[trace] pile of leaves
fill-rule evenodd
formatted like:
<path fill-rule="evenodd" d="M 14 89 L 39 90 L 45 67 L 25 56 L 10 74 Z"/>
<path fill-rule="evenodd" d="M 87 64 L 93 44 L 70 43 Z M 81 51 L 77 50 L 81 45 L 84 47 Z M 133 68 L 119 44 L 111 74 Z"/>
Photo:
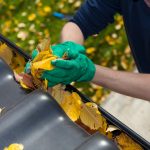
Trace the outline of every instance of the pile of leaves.
<path fill-rule="evenodd" d="M 14 1 L 6 0 L 0 0 L 0 30 L 2 34 L 21 47 L 27 52 L 31 54 L 32 51 L 39 42 L 43 38 L 51 36 L 52 43 L 58 43 L 62 26 L 66 23 L 66 20 L 56 18 L 53 15 L 54 12 L 58 12 L 62 13 L 66 15 L 74 15 L 77 10 L 80 6 L 84 0 L 60 0 L 62 1 L 54 0 L 49 1 L 45 0 L 37 0 L 33 1 L 27 0 L 18 0 Z M 130 53 L 130 50 L 124 30 L 123 20 L 121 16 L 117 14 L 114 18 L 114 24 L 110 25 L 96 36 L 92 36 L 86 41 L 85 45 L 87 49 L 87 53 L 90 58 L 97 64 L 115 69 L 131 71 L 134 66 L 134 62 Z M 84 93 L 93 99 L 98 104 L 106 98 L 110 91 L 101 87 L 88 83 L 80 84 L 82 83 L 76 83 L 75 86 L 77 87 Z"/>
<path fill-rule="evenodd" d="M 96 104 L 91 102 L 83 103 L 83 102 L 80 96 L 75 92 L 66 91 L 64 86 L 62 85 L 58 85 L 54 87 L 53 88 L 51 94 L 56 100 L 71 120 L 76 123 L 89 133 L 91 135 L 98 131 L 102 134 L 106 136 L 110 139 L 117 143 L 118 146 L 120 150 L 142 150 L 144 149 L 127 135 L 115 126 L 109 124 L 105 118 L 103 117 Z M 116 135 L 116 132 L 119 132 L 119 134 L 117 133 Z"/>
<path fill-rule="evenodd" d="M 43 80 L 40 78 L 43 71 L 46 70 L 50 70 L 54 69 L 54 65 L 53 67 L 50 62 L 55 59 L 57 59 L 57 56 L 53 56 L 49 40 L 45 40 L 40 46 L 41 47 L 37 46 L 39 52 L 37 56 L 36 56 L 34 60 L 30 61 L 31 66 L 31 70 L 30 74 L 26 74 L 22 72 L 24 67 L 25 61 L 23 61 L 19 64 L 17 63 L 20 59 L 20 55 L 18 58 L 18 55 L 13 53 L 11 49 L 5 44 L 1 44 L 0 47 L 0 56 L 11 66 L 14 71 L 16 79 L 20 84 L 22 88 L 33 90 L 37 88 L 41 88 L 46 91 L 50 93 L 56 100 L 61 107 L 71 120 L 76 123 L 83 128 L 90 134 L 92 134 L 98 131 L 106 136 L 110 139 L 114 140 L 122 150 L 126 150 L 130 149 L 134 150 L 142 150 L 142 148 L 135 142 L 129 137 L 121 131 L 120 131 L 121 135 L 116 136 L 113 131 L 120 130 L 109 124 L 108 123 L 106 119 L 104 118 L 99 110 L 97 105 L 94 103 L 89 102 L 84 104 L 81 98 L 76 92 L 72 92 L 68 91 L 64 85 L 60 85 L 60 84 L 52 88 L 48 88 L 47 83 L 49 81 Z M 8 148 L 3 149 L 5 150 L 11 150 L 16 147 L 16 150 L 22 150 L 24 146 L 17 144 L 11 144 Z M 66 54 L 61 58 L 64 59 L 67 57 Z M 16 64 L 13 63 L 15 62 Z M 20 68 L 22 69 L 17 69 Z"/>

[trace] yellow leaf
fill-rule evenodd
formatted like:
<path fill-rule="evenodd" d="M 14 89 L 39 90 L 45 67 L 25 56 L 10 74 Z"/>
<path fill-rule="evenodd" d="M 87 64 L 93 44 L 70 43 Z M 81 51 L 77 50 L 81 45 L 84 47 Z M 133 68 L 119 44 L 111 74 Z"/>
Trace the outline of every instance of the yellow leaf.
<path fill-rule="evenodd" d="M 24 66 L 20 66 L 13 69 L 17 74 L 18 72 L 18 74 L 24 71 Z"/>
<path fill-rule="evenodd" d="M 108 125 L 106 120 L 103 116 L 103 126 L 102 127 L 104 130 L 106 132 Z"/>
<path fill-rule="evenodd" d="M 96 47 L 91 47 L 86 50 L 87 54 L 91 54 L 94 53 L 96 49 L 94 48 Z"/>
<path fill-rule="evenodd" d="M 42 60 L 47 59 L 51 57 L 55 57 L 56 60 L 57 56 L 55 56 L 49 53 L 50 54 L 44 55 L 43 56 Z"/>
<path fill-rule="evenodd" d="M 44 7 L 44 12 L 49 13 L 52 11 L 51 7 L 47 6 Z"/>
<path fill-rule="evenodd" d="M 17 62 L 19 66 L 25 66 L 26 63 L 24 57 L 19 54 L 16 53 L 16 57 L 15 57 Z"/>
<path fill-rule="evenodd" d="M 46 57 L 51 57 L 52 55 L 53 54 L 50 55 L 49 51 L 43 51 L 39 52 L 39 53 L 34 59 L 32 62 L 34 63 L 35 62 L 40 61 L 44 58 L 42 57 L 48 56 Z"/>
<path fill-rule="evenodd" d="M 111 132 L 107 132 L 106 136 L 110 139 L 113 139 L 113 134 Z"/>
<path fill-rule="evenodd" d="M 44 91 L 47 91 L 48 89 L 48 80 L 45 79 L 43 82 L 43 86 L 42 87 Z"/>
<path fill-rule="evenodd" d="M 52 88 L 51 94 L 60 105 L 62 101 L 63 100 L 66 92 L 64 91 L 65 87 L 64 85 L 59 84 L 57 85 Z"/>
<path fill-rule="evenodd" d="M 87 104 L 82 104 L 80 116 L 81 122 L 90 128 L 90 129 L 95 130 L 100 129 L 98 128 L 102 127 L 103 123 L 103 120 L 101 115 L 96 105 L 97 104 L 91 103 L 85 103 Z"/>
<path fill-rule="evenodd" d="M 67 91 L 65 91 L 64 94 L 63 101 L 62 99 L 61 106 L 65 112 L 72 121 L 75 121 L 79 119 L 81 108 L 81 102 L 82 104 L 80 96 L 76 93 L 75 92 L 71 93 Z"/>
<path fill-rule="evenodd" d="M 50 38 L 48 38 L 44 39 L 39 45 L 38 43 L 37 50 L 38 48 L 39 52 L 44 51 L 49 51 L 50 54 L 52 54 L 52 51 L 50 47 L 51 47 L 50 42 Z"/>
<path fill-rule="evenodd" d="M 8 147 L 4 148 L 4 150 L 23 150 L 24 148 L 25 147 L 21 144 L 13 143 L 15 144 L 12 144 Z"/>
<path fill-rule="evenodd" d="M 134 141 L 128 136 L 124 133 L 121 133 L 120 135 L 116 137 L 116 141 L 118 144 L 122 149 L 123 150 L 143 150 L 143 148 L 138 144 Z"/>
<path fill-rule="evenodd" d="M 13 56 L 11 65 L 10 65 L 13 70 L 17 73 L 18 73 L 18 74 L 23 72 L 24 70 L 25 63 L 26 63 L 24 58 L 20 55 L 16 53 L 14 56 Z"/>
<path fill-rule="evenodd" d="M 36 19 L 36 14 L 33 13 L 29 15 L 28 18 L 29 21 L 32 21 Z"/>
<path fill-rule="evenodd" d="M 81 106 L 82 102 L 81 98 L 80 97 L 76 92 L 72 92 L 72 97 L 76 102 L 76 104 Z"/>
<path fill-rule="evenodd" d="M 51 70 L 55 67 L 51 64 L 51 61 L 56 59 L 56 57 L 49 57 L 51 58 L 44 59 L 44 60 L 32 63 L 31 68 L 32 69 L 33 68 L 37 70 L 39 69 L 46 70 Z"/>
<path fill-rule="evenodd" d="M 103 127 L 99 128 L 99 132 L 104 135 L 108 137 L 109 139 L 113 139 L 113 134 L 109 131 L 107 122 L 105 118 L 103 116 L 102 121 L 103 119 L 102 123 L 103 121 L 102 126 Z"/>
<path fill-rule="evenodd" d="M 31 89 L 26 85 L 25 85 L 23 81 L 20 81 L 20 85 L 25 89 Z"/>
<path fill-rule="evenodd" d="M 9 66 L 11 64 L 13 56 L 13 54 L 11 50 L 6 44 L 2 44 L 1 46 L 0 44 L 0 57 L 4 59 L 4 60 Z"/>

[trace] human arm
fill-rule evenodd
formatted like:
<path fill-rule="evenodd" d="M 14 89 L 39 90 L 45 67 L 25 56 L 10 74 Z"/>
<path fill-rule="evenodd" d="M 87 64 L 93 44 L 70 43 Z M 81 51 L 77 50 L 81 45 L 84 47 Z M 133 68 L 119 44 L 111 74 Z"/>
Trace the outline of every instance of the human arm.
<path fill-rule="evenodd" d="M 97 33 L 107 26 L 108 24 L 113 22 L 113 18 L 115 13 L 120 11 L 121 7 L 120 6 L 120 1 L 118 0 L 107 0 L 109 1 L 102 0 L 96 1 L 98 0 L 86 0 L 85 2 L 78 11 L 71 21 L 64 26 L 61 33 L 61 38 L 60 42 L 62 43 L 68 41 L 72 41 L 74 42 L 82 45 L 85 39 L 89 36 Z M 65 78 L 59 77 L 54 73 L 46 72 L 43 77 L 44 78 L 48 79 L 50 82 L 54 82 L 50 85 L 53 85 L 59 82 L 60 83 L 65 83 L 63 82 L 67 80 L 68 77 Z M 73 81 L 79 81 L 75 78 L 70 77 L 72 78 L 72 81 L 69 77 L 69 82 L 65 82 L 66 83 L 70 83 Z M 57 70 L 61 67 L 54 64 L 52 65 L 56 66 L 56 70 Z M 63 70 L 60 70 L 61 73 L 58 73 L 62 75 L 63 73 L 64 75 Z M 65 70 L 67 72 L 64 74 L 70 75 L 70 73 Z M 75 51 L 74 47 L 72 47 L 72 51 Z M 83 80 L 86 81 L 87 81 L 87 77 L 86 80 L 83 76 Z M 77 60 L 74 56 L 74 60 L 77 61 L 78 59 Z M 72 64 L 71 60 L 72 59 L 67 60 L 70 61 Z M 58 77 L 54 78 L 52 77 L 56 76 Z M 94 72 L 93 69 L 92 72 Z"/>
<path fill-rule="evenodd" d="M 98 85 L 100 85 L 107 88 L 119 93 L 133 97 L 134 97 L 150 101 L 150 74 L 133 73 L 120 71 L 115 71 L 111 69 L 104 67 L 96 65 L 96 72 L 94 77 L 92 81 L 94 83 Z"/>
<path fill-rule="evenodd" d="M 79 29 L 78 25 L 72 22 L 68 22 L 63 28 L 61 32 L 61 36 L 60 41 L 62 43 L 68 41 L 72 41 L 77 43 L 81 45 L 83 45 L 84 41 L 84 37 L 82 32 L 80 28 Z"/>
<path fill-rule="evenodd" d="M 109 1 L 102 0 L 96 1 L 98 0 L 86 0 L 85 2 L 77 13 L 71 21 L 71 22 L 66 24 L 63 29 L 61 35 L 61 42 L 63 43 L 55 46 L 56 49 L 54 50 L 54 46 L 52 49 L 54 51 L 56 50 L 59 57 L 60 54 L 59 53 L 65 52 L 63 49 L 64 49 L 64 44 L 63 42 L 67 41 L 71 41 L 75 43 L 82 44 L 83 44 L 84 40 L 85 39 L 89 36 L 97 33 L 107 26 L 108 24 L 113 22 L 113 18 L 114 14 L 120 10 L 120 1 L 118 0 L 107 0 Z M 65 46 L 65 50 L 70 49 L 70 51 L 76 51 L 74 47 L 68 47 L 67 45 L 67 49 Z M 49 75 L 49 81 L 52 81 L 52 78 L 50 74 Z M 59 84 L 55 82 L 54 82 L 55 83 L 51 85 Z M 42 77 L 47 79 L 47 75 L 45 78 L 44 76 Z M 77 49 L 78 53 L 80 53 L 79 49 L 78 51 Z M 76 60 L 79 60 L 74 58 L 76 57 L 72 57 Z M 71 61 L 70 57 L 68 61 Z M 55 66 L 58 67 L 55 69 L 59 69 L 59 67 Z M 70 80 L 70 82 L 73 81 L 75 80 Z M 61 72 L 58 74 L 62 74 Z M 60 81 L 62 80 L 58 80 L 56 81 Z"/>

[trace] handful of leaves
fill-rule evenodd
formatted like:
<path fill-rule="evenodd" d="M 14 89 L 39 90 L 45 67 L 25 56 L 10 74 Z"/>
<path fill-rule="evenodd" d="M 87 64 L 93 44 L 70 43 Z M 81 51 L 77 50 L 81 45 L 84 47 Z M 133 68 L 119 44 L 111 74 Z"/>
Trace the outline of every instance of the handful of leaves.
<path fill-rule="evenodd" d="M 33 61 L 31 61 L 31 75 L 32 75 L 35 86 L 40 87 L 41 83 L 41 76 L 43 72 L 43 71 L 47 70 L 51 70 L 55 67 L 53 65 L 52 67 L 51 61 L 57 59 L 57 56 L 54 56 L 50 47 L 50 41 L 49 39 L 45 39 L 47 40 L 43 41 L 43 44 L 37 46 L 37 49 L 39 54 L 37 55 Z M 47 90 L 47 82 L 49 81 L 45 81 L 44 84 L 46 86 L 44 86 Z"/>
<path fill-rule="evenodd" d="M 43 71 L 47 70 L 51 70 L 55 67 L 53 65 L 52 67 L 51 61 L 57 59 L 57 56 L 54 56 L 50 47 L 50 41 L 51 40 L 47 39 L 43 41 L 42 44 L 39 44 L 36 49 L 37 49 L 38 53 L 38 54 L 34 59 L 29 62 L 30 64 L 30 74 L 27 74 L 23 73 L 19 74 L 19 76 L 18 78 L 16 73 L 15 77 L 16 76 L 17 81 L 19 81 L 22 87 L 28 89 L 33 89 L 40 88 L 45 90 L 46 92 L 48 89 L 48 82 L 47 80 L 43 80 L 42 81 L 41 76 L 43 72 Z"/>

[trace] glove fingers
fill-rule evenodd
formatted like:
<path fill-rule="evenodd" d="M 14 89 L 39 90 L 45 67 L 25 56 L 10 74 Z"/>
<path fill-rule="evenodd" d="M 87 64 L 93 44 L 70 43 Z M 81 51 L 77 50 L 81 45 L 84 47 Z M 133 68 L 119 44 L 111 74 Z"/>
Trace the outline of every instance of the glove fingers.
<path fill-rule="evenodd" d="M 80 78 L 79 77 L 77 81 L 80 82 L 91 81 L 94 77 L 96 70 L 95 66 L 91 60 L 89 59 L 87 59 L 87 63 L 89 66 L 87 69 L 85 74 L 83 74 Z"/>
<path fill-rule="evenodd" d="M 53 85 L 60 84 L 61 83 L 67 85 L 65 84 L 69 84 L 74 81 L 72 78 L 76 78 L 74 79 L 78 78 L 76 76 L 74 77 L 75 76 L 69 77 L 71 76 L 63 77 L 57 77 L 50 75 L 45 72 L 44 72 L 41 78 L 43 79 L 47 79 L 50 85 L 51 83 L 51 86 L 49 87 L 55 86 Z"/>
<path fill-rule="evenodd" d="M 71 69 L 75 67 L 75 62 L 72 60 L 54 60 L 50 63 L 53 63 L 51 64 L 57 67 L 67 69 Z"/>
<path fill-rule="evenodd" d="M 65 51 L 67 52 L 68 58 L 69 59 L 75 59 L 78 55 L 78 51 L 74 50 L 67 49 L 69 50 Z"/>
<path fill-rule="evenodd" d="M 64 69 L 58 68 L 56 68 L 50 71 L 44 71 L 43 77 L 44 75 L 45 74 L 46 74 L 50 76 L 59 77 L 67 77 L 68 75 Z"/>
<path fill-rule="evenodd" d="M 42 79 L 46 79 L 50 82 L 56 83 L 60 83 L 64 81 L 65 78 L 63 78 L 55 77 L 45 73 L 43 73 L 43 75 L 41 77 Z"/>

